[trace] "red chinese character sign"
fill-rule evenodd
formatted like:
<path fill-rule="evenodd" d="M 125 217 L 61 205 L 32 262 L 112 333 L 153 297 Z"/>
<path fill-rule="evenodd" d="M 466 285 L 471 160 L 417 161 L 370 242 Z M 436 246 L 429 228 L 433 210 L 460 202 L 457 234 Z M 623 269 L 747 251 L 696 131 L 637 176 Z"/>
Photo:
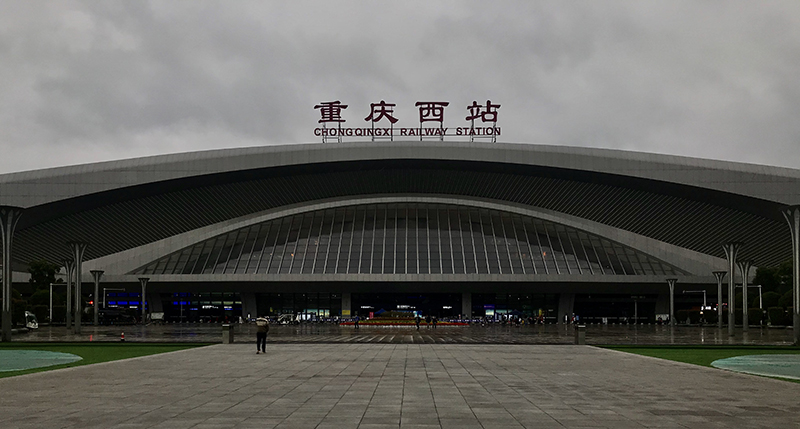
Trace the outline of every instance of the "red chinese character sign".
<path fill-rule="evenodd" d="M 399 121 L 393 116 L 395 104 L 391 103 L 386 103 L 383 99 L 378 103 L 370 103 L 370 114 L 363 120 L 367 121 L 371 121 L 372 129 L 371 137 L 374 142 L 376 138 L 388 138 L 389 140 L 393 140 L 394 132 L 394 124 Z M 384 118 L 390 122 L 389 128 L 375 128 L 377 122 L 381 121 Z"/>
<path fill-rule="evenodd" d="M 330 135 L 330 133 L 326 133 L 322 134 L 323 143 L 326 143 L 328 138 L 336 137 L 337 141 L 341 143 L 341 138 L 342 134 L 341 129 L 341 123 L 345 122 L 345 120 L 341 118 L 341 111 L 347 109 L 348 105 L 342 105 L 340 101 L 336 101 L 326 102 L 322 102 L 313 108 L 320 110 L 321 118 L 318 122 L 324 124 L 322 129 L 327 130 L 327 123 L 336 123 L 338 131 L 335 135 Z"/>
<path fill-rule="evenodd" d="M 421 141 L 425 138 L 433 138 L 443 141 L 445 136 L 469 136 L 471 142 L 476 138 L 487 138 L 494 142 L 501 131 L 497 124 L 498 110 L 501 104 L 494 104 L 488 99 L 484 105 L 474 101 L 465 108 L 469 113 L 464 120 L 469 121 L 469 126 L 461 126 L 453 128 L 445 127 L 445 108 L 451 103 L 440 101 L 421 101 L 416 103 L 419 119 L 419 127 L 406 127 L 394 128 L 399 119 L 395 115 L 396 104 L 383 101 L 369 104 L 369 114 L 363 119 L 371 124 L 370 128 L 357 128 L 341 127 L 345 121 L 341 112 L 349 107 L 338 101 L 322 102 L 314 107 L 319 110 L 321 127 L 314 130 L 315 135 L 322 138 L 323 144 L 331 139 L 341 142 L 343 137 L 369 137 L 374 141 L 380 138 L 392 140 L 394 136 L 407 137 L 418 137 Z M 438 127 L 426 127 L 425 123 L 438 123 Z M 478 119 L 483 126 L 475 126 Z M 327 124 L 335 124 L 335 128 L 329 128 Z"/>
<path fill-rule="evenodd" d="M 492 104 L 490 100 L 487 100 L 486 105 L 479 105 L 477 101 L 473 101 L 472 105 L 467 107 L 467 109 L 470 113 L 465 119 L 471 122 L 471 126 L 470 141 L 474 141 L 476 137 L 475 130 L 475 120 L 480 119 L 482 123 L 491 122 L 495 129 L 498 115 L 497 109 L 501 106 L 498 104 Z M 493 133 L 491 136 L 480 136 L 483 137 L 491 137 L 492 142 L 496 142 L 496 134 Z"/>

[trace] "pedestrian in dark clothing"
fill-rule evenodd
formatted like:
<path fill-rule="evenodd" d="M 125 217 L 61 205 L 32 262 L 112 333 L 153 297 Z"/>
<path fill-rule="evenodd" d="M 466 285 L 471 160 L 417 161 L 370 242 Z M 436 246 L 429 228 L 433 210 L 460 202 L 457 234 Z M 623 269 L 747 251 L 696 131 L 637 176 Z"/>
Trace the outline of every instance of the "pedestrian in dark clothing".
<path fill-rule="evenodd" d="M 415 321 L 416 329 L 419 330 L 421 319 L 422 318 L 418 315 L 415 317 Z"/>
<path fill-rule="evenodd" d="M 359 329 L 359 325 L 360 317 L 356 315 L 354 321 L 354 325 L 355 329 Z"/>
<path fill-rule="evenodd" d="M 266 353 L 265 349 L 267 336 L 269 329 L 269 324 L 267 319 L 263 317 L 256 318 L 257 332 L 257 354 L 262 353 Z"/>
<path fill-rule="evenodd" d="M 438 318 L 437 316 L 433 316 L 432 319 L 433 328 L 436 329 L 437 327 L 438 322 Z"/>
<path fill-rule="evenodd" d="M 431 316 L 429 315 L 427 315 L 425 319 L 426 323 L 426 328 L 430 328 L 431 326 Z"/>

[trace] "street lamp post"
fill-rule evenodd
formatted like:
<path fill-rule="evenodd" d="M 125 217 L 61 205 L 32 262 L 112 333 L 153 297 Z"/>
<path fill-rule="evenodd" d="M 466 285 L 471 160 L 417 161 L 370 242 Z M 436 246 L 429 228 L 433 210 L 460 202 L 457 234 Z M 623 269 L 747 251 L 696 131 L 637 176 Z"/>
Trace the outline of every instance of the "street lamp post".
<path fill-rule="evenodd" d="M 684 290 L 683 292 L 684 294 L 689 293 L 703 293 L 703 304 L 701 310 L 701 315 L 705 313 L 704 312 L 707 306 L 707 291 L 705 290 Z"/>
<path fill-rule="evenodd" d="M 106 299 L 107 291 L 124 291 L 127 289 L 121 288 L 103 288 L 103 309 L 106 309 Z"/>
<path fill-rule="evenodd" d="M 723 300 L 723 294 L 722 283 L 724 278 L 727 273 L 726 271 L 713 271 L 712 273 L 715 277 L 717 281 L 717 312 L 718 322 L 717 320 L 718 329 L 722 329 L 723 325 L 723 306 L 722 308 Z"/>
<path fill-rule="evenodd" d="M 141 277 L 139 280 L 142 288 L 141 299 L 141 310 L 142 324 L 146 324 L 146 316 L 145 303 L 146 289 L 149 278 L 145 277 Z"/>
<path fill-rule="evenodd" d="M 667 280 L 670 291 L 670 326 L 675 326 L 674 317 L 674 288 L 676 283 L 678 279 L 676 278 L 665 279 Z"/>

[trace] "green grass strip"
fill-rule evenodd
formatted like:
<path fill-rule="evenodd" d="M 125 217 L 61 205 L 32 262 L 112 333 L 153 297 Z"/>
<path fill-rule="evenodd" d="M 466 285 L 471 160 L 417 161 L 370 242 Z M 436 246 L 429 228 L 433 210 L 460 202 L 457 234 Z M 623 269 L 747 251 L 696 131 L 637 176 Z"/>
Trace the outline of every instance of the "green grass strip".
<path fill-rule="evenodd" d="M 0 343 L 0 350 L 36 350 L 69 353 L 81 356 L 82 360 L 68 364 L 17 371 L 0 372 L 0 378 L 84 365 L 150 355 L 199 347 L 207 345 L 194 343 L 190 344 L 179 344 L 167 343 L 163 344 L 119 343 L 27 343 L 12 342 L 8 343 Z"/>
<path fill-rule="evenodd" d="M 600 346 L 604 348 L 636 354 L 669 360 L 710 367 L 712 362 L 722 359 L 739 356 L 769 354 L 800 354 L 800 347 L 788 346 Z M 775 377 L 771 377 L 796 383 L 800 381 Z"/>

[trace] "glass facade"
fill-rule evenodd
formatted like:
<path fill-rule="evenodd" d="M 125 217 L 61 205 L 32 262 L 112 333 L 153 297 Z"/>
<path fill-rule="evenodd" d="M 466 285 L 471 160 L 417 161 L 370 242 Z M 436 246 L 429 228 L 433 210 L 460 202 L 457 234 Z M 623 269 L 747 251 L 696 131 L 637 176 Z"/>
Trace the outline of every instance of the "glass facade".
<path fill-rule="evenodd" d="M 456 205 L 419 203 L 373 204 L 327 209 L 288 216 L 254 225 L 214 237 L 173 253 L 137 269 L 132 274 L 579 274 L 604 275 L 678 275 L 684 272 L 655 258 L 595 235 L 563 225 L 507 212 Z"/>
<path fill-rule="evenodd" d="M 337 293 L 263 293 L 256 296 L 258 312 L 263 315 L 276 316 L 283 314 L 299 315 L 301 320 L 311 320 L 319 318 L 327 318 L 341 315 L 342 295 Z"/>

